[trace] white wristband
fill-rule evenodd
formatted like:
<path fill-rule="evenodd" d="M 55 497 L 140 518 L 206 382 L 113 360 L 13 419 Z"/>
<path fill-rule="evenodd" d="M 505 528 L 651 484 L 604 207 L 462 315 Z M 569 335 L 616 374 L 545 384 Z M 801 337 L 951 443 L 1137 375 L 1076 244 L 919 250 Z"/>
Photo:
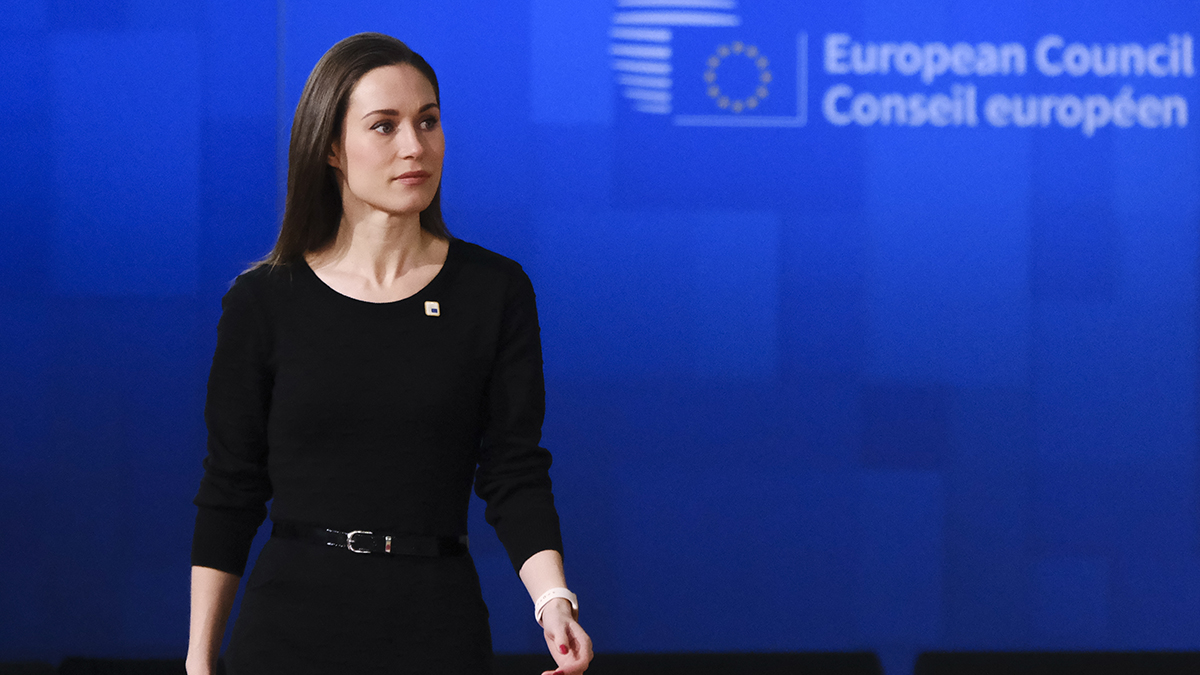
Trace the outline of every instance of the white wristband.
<path fill-rule="evenodd" d="M 578 608 L 577 596 L 566 588 L 559 587 L 549 589 L 538 598 L 535 602 L 535 619 L 540 626 L 542 622 L 542 615 L 545 607 L 552 599 L 561 598 L 568 600 L 571 604 L 573 609 L 577 616 Z"/>

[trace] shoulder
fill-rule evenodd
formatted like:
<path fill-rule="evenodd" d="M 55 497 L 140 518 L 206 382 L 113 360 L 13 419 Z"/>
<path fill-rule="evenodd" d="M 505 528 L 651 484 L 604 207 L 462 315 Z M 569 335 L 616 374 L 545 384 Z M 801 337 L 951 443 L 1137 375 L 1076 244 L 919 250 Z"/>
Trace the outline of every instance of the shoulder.
<path fill-rule="evenodd" d="M 264 264 L 245 271 L 232 281 L 222 300 L 222 307 L 225 314 L 255 315 L 261 318 L 272 316 L 281 308 L 290 304 L 290 300 L 297 292 L 296 280 L 299 270 L 295 264 L 268 265 Z"/>
<path fill-rule="evenodd" d="M 520 264 L 509 258 L 476 244 L 459 239 L 453 239 L 450 244 L 454 247 L 455 254 L 463 265 L 474 269 L 480 272 L 508 276 L 523 276 L 524 272 Z"/>
<path fill-rule="evenodd" d="M 455 238 L 451 243 L 456 266 L 463 276 L 474 281 L 498 288 L 504 288 L 510 291 L 532 287 L 529 277 L 518 262 L 481 246 Z"/>
<path fill-rule="evenodd" d="M 515 318 L 528 317 L 529 321 L 536 323 L 536 295 L 530 278 L 519 263 L 500 254 L 473 243 L 453 239 L 454 271 L 451 275 L 457 288 L 470 297 L 470 302 L 482 311 L 493 312 L 507 322 Z"/>
<path fill-rule="evenodd" d="M 261 264 L 242 273 L 232 281 L 226 297 L 243 298 L 255 297 L 263 299 L 273 294 L 290 289 L 299 270 L 297 264 L 290 263 L 275 265 Z"/>
<path fill-rule="evenodd" d="M 279 265 L 260 264 L 242 273 L 232 282 L 231 287 L 240 286 L 247 289 L 260 290 L 264 291 L 281 283 L 289 281 L 298 270 L 298 263 L 284 263 Z"/>

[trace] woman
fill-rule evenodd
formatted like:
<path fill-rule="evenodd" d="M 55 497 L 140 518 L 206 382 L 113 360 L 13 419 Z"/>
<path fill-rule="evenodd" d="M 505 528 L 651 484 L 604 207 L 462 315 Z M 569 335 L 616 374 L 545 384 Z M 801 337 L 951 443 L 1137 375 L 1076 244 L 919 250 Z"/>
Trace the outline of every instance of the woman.
<path fill-rule="evenodd" d="M 436 75 L 424 60 L 399 41 L 381 34 L 359 34 L 334 45 L 313 69 L 297 107 L 291 138 L 286 208 L 279 238 L 269 258 L 237 279 L 224 299 L 206 406 L 209 441 L 193 545 L 191 628 L 187 664 L 190 674 L 211 674 L 251 541 L 271 499 L 272 534 L 252 572 L 225 660 L 230 673 L 490 673 L 491 639 L 475 569 L 466 548 L 467 507 L 472 483 L 535 604 L 535 613 L 561 674 L 584 672 L 592 656 L 590 640 L 577 622 L 577 602 L 564 583 L 558 519 L 550 490 L 548 452 L 538 447 L 544 404 L 539 334 L 532 286 L 519 264 L 450 236 L 440 215 L 440 180 L 444 147 Z"/>

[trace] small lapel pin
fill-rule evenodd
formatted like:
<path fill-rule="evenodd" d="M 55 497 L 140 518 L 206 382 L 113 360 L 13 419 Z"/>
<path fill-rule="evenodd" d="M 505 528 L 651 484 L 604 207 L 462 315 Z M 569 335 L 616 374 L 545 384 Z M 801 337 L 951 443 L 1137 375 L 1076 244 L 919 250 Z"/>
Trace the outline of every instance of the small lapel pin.
<path fill-rule="evenodd" d="M 427 301 L 424 303 L 425 313 L 428 316 L 440 316 L 440 307 L 438 302 L 434 301 Z"/>

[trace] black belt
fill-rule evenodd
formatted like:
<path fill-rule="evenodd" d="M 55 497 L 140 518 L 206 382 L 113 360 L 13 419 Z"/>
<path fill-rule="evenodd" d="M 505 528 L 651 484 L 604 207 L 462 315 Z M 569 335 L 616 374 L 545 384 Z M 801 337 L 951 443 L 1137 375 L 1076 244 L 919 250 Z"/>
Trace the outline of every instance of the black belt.
<path fill-rule="evenodd" d="M 362 531 L 345 532 L 319 527 L 286 522 L 275 522 L 272 529 L 272 536 L 299 540 L 333 547 L 344 548 L 355 553 L 377 553 L 431 557 L 461 556 L 468 553 L 468 536 L 447 537 L 412 535 L 391 535 Z"/>

